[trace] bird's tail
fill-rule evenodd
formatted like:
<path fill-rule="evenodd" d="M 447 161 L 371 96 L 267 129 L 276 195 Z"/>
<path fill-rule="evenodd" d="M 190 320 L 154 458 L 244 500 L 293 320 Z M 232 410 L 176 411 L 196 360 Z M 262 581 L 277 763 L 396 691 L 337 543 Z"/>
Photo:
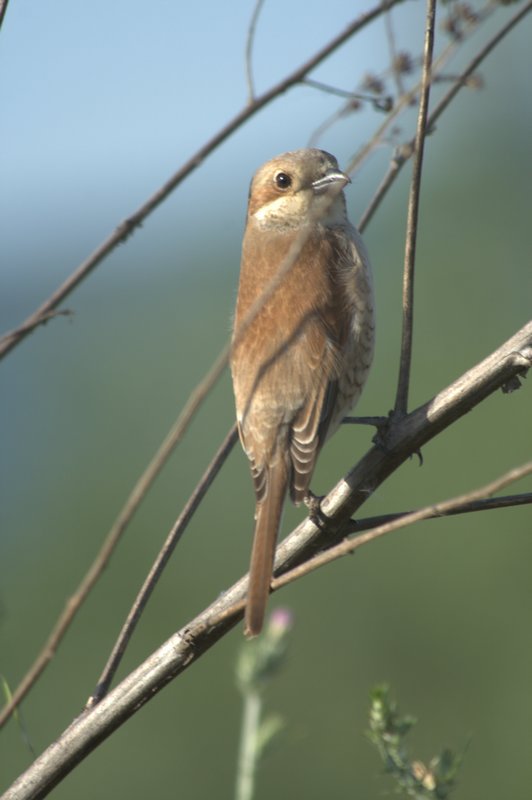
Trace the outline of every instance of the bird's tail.
<path fill-rule="evenodd" d="M 288 468 L 282 456 L 268 470 L 267 486 L 264 498 L 257 504 L 255 530 L 250 565 L 248 594 L 245 615 L 245 636 L 250 637 L 258 635 L 262 629 L 266 606 L 270 590 L 275 549 L 288 483 Z"/>

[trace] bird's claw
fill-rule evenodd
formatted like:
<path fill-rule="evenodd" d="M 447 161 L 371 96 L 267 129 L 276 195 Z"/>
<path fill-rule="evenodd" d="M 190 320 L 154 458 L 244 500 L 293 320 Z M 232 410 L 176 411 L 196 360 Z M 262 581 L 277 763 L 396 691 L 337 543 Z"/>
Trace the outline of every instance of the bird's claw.
<path fill-rule="evenodd" d="M 323 496 L 317 496 L 309 489 L 303 501 L 308 510 L 309 517 L 314 524 L 321 530 L 324 528 L 327 518 L 321 508 L 321 503 L 323 499 Z"/>

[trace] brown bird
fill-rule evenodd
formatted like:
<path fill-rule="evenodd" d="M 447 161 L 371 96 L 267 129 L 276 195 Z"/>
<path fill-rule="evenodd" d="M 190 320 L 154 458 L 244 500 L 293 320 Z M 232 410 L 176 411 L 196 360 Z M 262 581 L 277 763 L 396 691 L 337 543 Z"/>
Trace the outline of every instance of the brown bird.
<path fill-rule="evenodd" d="M 371 273 L 367 253 L 360 235 L 347 218 L 343 188 L 350 180 L 332 155 L 317 149 L 303 149 L 283 154 L 262 165 L 251 182 L 234 326 L 231 365 L 240 439 L 250 462 L 256 497 L 255 528 L 245 620 L 245 634 L 252 637 L 261 631 L 272 575 L 274 553 L 284 502 L 288 492 L 296 506 L 309 495 L 309 486 L 319 450 L 360 396 L 371 364 L 374 344 L 374 309 Z"/>

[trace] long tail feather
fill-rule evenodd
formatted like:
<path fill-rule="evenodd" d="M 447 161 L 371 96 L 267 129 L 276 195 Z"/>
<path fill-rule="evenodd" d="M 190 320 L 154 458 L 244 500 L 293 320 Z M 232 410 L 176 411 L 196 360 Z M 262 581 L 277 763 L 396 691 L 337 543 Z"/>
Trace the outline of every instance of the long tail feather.
<path fill-rule="evenodd" d="M 247 604 L 245 614 L 245 636 L 250 637 L 258 635 L 262 630 L 266 606 L 270 590 L 275 549 L 287 488 L 288 477 L 286 465 L 280 460 L 268 469 L 268 484 L 265 497 L 261 502 L 257 504 L 255 529 L 250 568 L 250 574 Z"/>

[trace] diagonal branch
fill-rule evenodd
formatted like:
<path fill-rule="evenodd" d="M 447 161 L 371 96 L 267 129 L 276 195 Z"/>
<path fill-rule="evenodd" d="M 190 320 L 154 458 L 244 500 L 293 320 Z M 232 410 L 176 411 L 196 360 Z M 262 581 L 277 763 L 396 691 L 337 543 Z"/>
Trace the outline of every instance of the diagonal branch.
<path fill-rule="evenodd" d="M 490 511 L 495 509 L 515 507 L 532 504 L 532 492 L 530 492 L 474 501 L 461 505 L 459 509 L 455 510 L 448 510 L 444 512 L 440 509 L 438 513 L 426 518 L 432 518 L 485 511 Z M 401 519 L 414 512 L 409 511 L 398 513 L 381 515 L 368 518 L 354 520 L 344 526 L 343 533 L 345 534 L 352 533 L 357 534 L 366 530 L 371 530 L 386 523 Z"/>
<path fill-rule="evenodd" d="M 238 436 L 236 423 L 234 423 L 172 528 L 138 594 L 129 613 L 88 704 L 92 705 L 99 701 L 107 692 L 128 644 L 143 611 L 158 581 L 176 546 L 187 527 L 190 520 L 201 503 L 211 485 L 237 441 Z"/>
<path fill-rule="evenodd" d="M 514 482 L 532 474 L 532 460 L 523 465 L 509 471 L 499 478 L 480 488 L 466 493 L 451 499 L 430 505 L 416 511 L 400 515 L 395 519 L 385 522 L 354 538 L 346 539 L 322 552 L 274 580 L 272 586 L 273 591 L 326 565 L 339 558 L 354 552 L 360 547 L 386 535 L 421 521 L 446 516 L 472 511 L 471 506 L 479 506 L 487 498 Z M 532 497 L 528 495 L 527 503 Z"/>
<path fill-rule="evenodd" d="M 125 241 L 141 224 L 169 195 L 172 191 L 236 130 L 261 109 L 277 97 L 299 83 L 317 66 L 350 38 L 379 16 L 385 11 L 403 0 L 384 0 L 369 11 L 362 14 L 312 57 L 288 76 L 248 104 L 214 136 L 206 143 L 132 215 L 121 222 L 118 226 L 40 307 L 18 328 L 4 335 L 0 340 L 0 359 L 8 353 L 49 316 L 49 312 L 54 309 L 114 250 L 116 246 Z"/>
<path fill-rule="evenodd" d="M 253 72 L 253 48 L 256 28 L 258 20 L 264 0 L 256 0 L 248 30 L 245 53 L 246 80 L 248 92 L 248 101 L 251 105 L 255 98 L 255 94 Z"/>
<path fill-rule="evenodd" d="M 1 29 L 7 9 L 9 0 L 0 0 L 0 27 Z"/>

